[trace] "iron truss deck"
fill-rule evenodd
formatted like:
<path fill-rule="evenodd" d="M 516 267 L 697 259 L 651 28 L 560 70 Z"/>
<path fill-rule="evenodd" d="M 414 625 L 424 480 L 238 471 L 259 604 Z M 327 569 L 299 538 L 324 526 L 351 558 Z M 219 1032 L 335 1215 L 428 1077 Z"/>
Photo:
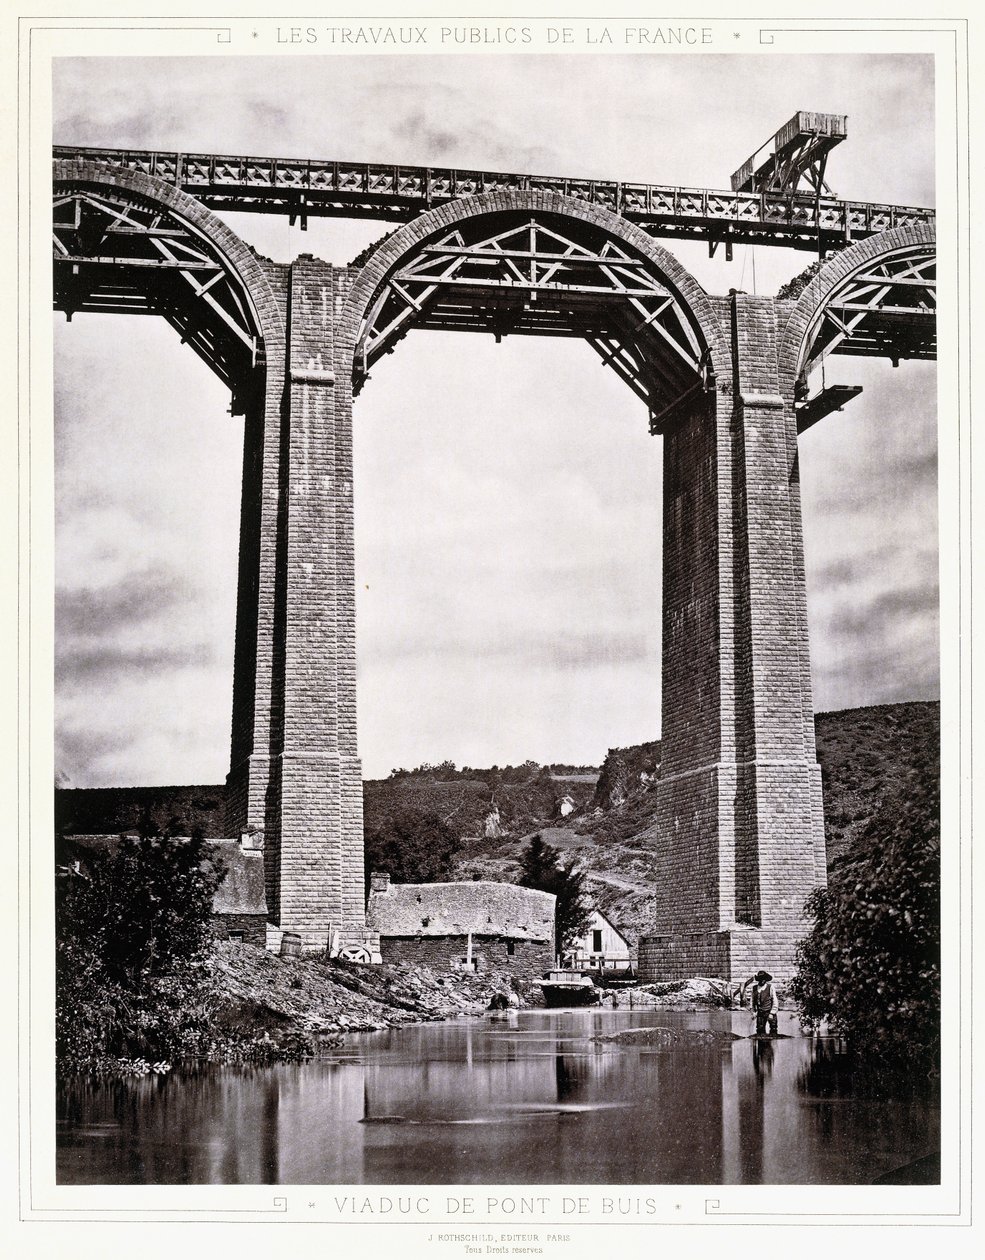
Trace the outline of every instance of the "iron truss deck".
<path fill-rule="evenodd" d="M 213 210 L 285 214 L 305 228 L 309 217 L 363 218 L 397 222 L 408 222 L 431 208 L 467 196 L 498 191 L 551 191 L 611 210 L 658 238 L 704 240 L 712 247 L 749 243 L 817 251 L 833 250 L 895 227 L 934 223 L 934 209 L 854 202 L 802 192 L 730 191 L 413 166 L 55 146 L 54 159 L 104 163 L 140 171 L 176 185 Z"/>

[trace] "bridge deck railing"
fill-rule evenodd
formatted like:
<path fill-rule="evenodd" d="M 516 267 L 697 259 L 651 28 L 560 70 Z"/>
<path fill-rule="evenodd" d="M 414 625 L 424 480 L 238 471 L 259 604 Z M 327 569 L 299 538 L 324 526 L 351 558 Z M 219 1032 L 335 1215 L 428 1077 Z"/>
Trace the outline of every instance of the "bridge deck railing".
<path fill-rule="evenodd" d="M 750 242 L 803 249 L 831 249 L 892 228 L 933 222 L 936 212 L 927 208 L 850 201 L 793 193 L 739 192 L 648 184 L 416 166 L 55 146 L 54 159 L 101 163 L 137 170 L 182 188 L 213 209 L 262 213 L 287 213 L 304 224 L 308 216 L 368 218 L 401 222 L 454 199 L 497 191 L 531 190 L 553 192 L 613 211 L 636 223 L 651 235 L 736 243 Z"/>

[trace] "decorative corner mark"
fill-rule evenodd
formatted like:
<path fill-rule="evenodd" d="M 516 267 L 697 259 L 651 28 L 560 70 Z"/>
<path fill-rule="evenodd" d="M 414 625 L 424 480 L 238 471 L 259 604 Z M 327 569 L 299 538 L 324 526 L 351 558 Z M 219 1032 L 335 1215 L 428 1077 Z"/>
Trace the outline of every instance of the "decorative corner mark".
<path fill-rule="evenodd" d="M 288 1197 L 280 1196 L 273 1199 L 274 1210 L 279 1212 L 286 1213 L 288 1209 Z"/>
<path fill-rule="evenodd" d="M 759 33 L 759 41 L 761 45 L 773 45 L 774 42 L 772 30 L 760 28 Z"/>
<path fill-rule="evenodd" d="M 225 28 L 218 31 L 217 36 L 217 43 L 224 44 L 231 44 L 231 28 Z"/>
<path fill-rule="evenodd" d="M 720 1209 L 720 1200 L 709 1200 L 705 1200 L 705 1211 L 706 1215 L 716 1214 Z"/>

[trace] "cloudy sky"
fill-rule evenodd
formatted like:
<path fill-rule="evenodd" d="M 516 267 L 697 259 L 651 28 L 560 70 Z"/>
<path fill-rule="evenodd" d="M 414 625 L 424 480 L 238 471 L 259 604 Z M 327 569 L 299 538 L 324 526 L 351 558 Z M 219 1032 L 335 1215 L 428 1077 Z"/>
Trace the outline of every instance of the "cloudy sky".
<path fill-rule="evenodd" d="M 470 765 L 536 760 L 598 762 L 608 747 L 657 737 L 660 729 L 661 440 L 648 437 L 645 408 L 587 346 L 562 340 L 413 333 L 377 366 L 355 409 L 360 746 L 367 776 L 446 757 Z M 844 198 L 934 205 L 932 63 L 919 57 L 450 56 L 69 60 L 55 63 L 54 132 L 56 143 L 443 165 L 728 188 L 729 174 L 799 108 L 849 114 L 849 138 L 830 159 L 827 179 Z M 242 430 L 222 386 L 166 326 L 148 318 L 56 316 L 56 769 L 77 786 L 221 781 L 227 772 Z M 831 359 L 826 379 L 865 386 L 863 396 L 800 439 L 816 710 L 938 695 L 936 422 L 933 366 Z M 280 219 L 228 215 L 229 224 L 265 255 L 284 262 L 305 251 L 342 264 L 391 225 L 324 221 L 303 234 Z M 693 243 L 675 251 L 709 291 L 773 291 L 810 261 L 806 254 L 739 247 L 730 265 Z"/>

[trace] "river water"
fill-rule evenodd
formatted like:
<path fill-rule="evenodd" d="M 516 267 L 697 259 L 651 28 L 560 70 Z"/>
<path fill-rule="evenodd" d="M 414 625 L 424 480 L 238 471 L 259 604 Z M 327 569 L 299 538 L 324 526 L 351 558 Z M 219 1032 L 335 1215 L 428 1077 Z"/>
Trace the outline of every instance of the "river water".
<path fill-rule="evenodd" d="M 836 1039 L 802 1037 L 793 1015 L 781 1014 L 781 1040 L 751 1040 L 749 1013 L 622 1011 L 526 1011 L 351 1035 L 342 1050 L 312 1062 L 259 1068 L 210 1066 L 163 1076 L 68 1084 L 59 1092 L 57 1176 L 61 1184 L 755 1184 L 867 1183 L 939 1149 L 939 1115 L 933 1099 L 904 1091 L 880 1098 L 853 1089 L 848 1060 Z M 592 1040 L 599 1034 L 652 1025 L 733 1030 L 745 1039 L 723 1044 L 628 1045 Z"/>

